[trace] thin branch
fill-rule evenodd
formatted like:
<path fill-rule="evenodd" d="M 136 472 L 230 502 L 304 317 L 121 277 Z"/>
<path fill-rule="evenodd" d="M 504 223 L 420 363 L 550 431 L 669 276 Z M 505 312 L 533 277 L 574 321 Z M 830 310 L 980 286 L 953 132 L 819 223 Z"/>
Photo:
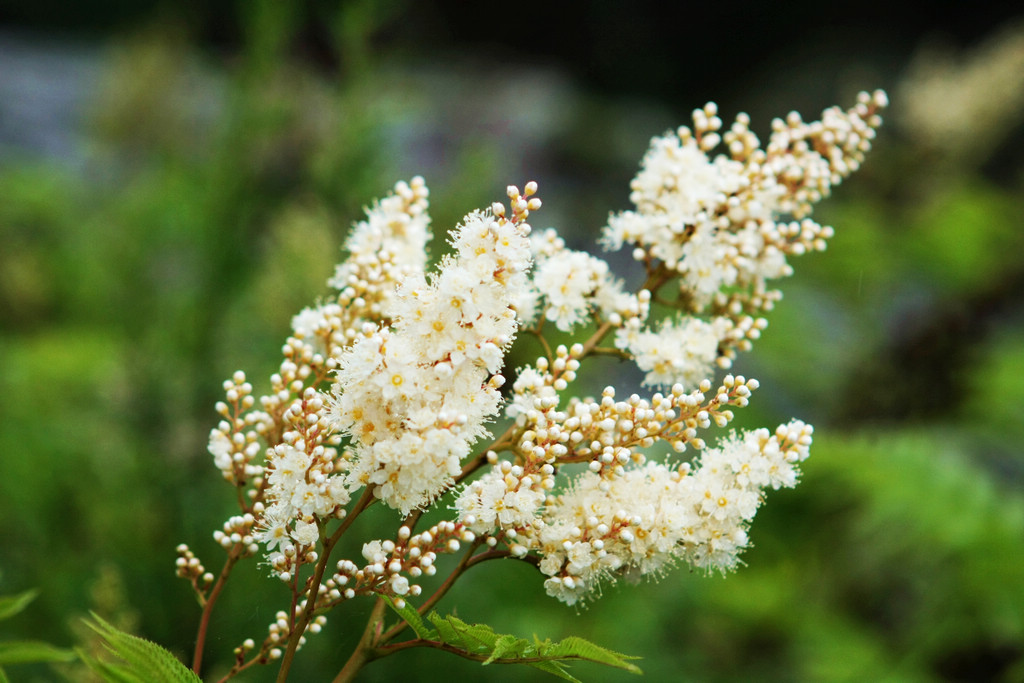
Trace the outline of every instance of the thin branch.
<path fill-rule="evenodd" d="M 277 679 L 278 683 L 282 683 L 286 680 L 300 640 L 313 617 L 315 612 L 316 600 L 321 583 L 333 549 L 341 537 L 357 517 L 375 501 L 372 487 L 367 487 L 362 496 L 331 537 L 323 542 L 323 550 L 305 592 L 307 597 L 306 606 L 300 619 L 293 624 L 286 651 L 283 657 Z"/>
<path fill-rule="evenodd" d="M 503 450 L 512 445 L 512 437 L 517 428 L 514 422 L 508 427 L 504 433 L 492 442 L 464 465 L 460 474 L 456 477 L 455 484 L 460 483 L 471 475 L 478 469 L 487 463 L 487 453 L 492 450 L 497 451 Z"/>
<path fill-rule="evenodd" d="M 215 584 L 206 598 L 203 605 L 203 610 L 197 632 L 196 641 L 193 657 L 192 671 L 198 675 L 201 668 L 207 632 L 213 608 L 234 566 L 241 557 L 240 543 L 231 549 L 220 574 Z"/>

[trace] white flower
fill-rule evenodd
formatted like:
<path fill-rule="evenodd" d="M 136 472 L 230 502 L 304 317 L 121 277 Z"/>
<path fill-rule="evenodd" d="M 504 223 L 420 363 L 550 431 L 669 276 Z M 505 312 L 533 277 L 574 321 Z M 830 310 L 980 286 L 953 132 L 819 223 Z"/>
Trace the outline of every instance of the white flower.
<path fill-rule="evenodd" d="M 591 256 L 584 252 L 567 251 L 554 258 L 547 258 L 540 262 L 534 277 L 534 284 L 545 299 L 545 316 L 548 320 L 553 321 L 560 330 L 567 331 L 577 324 L 587 319 L 590 301 L 609 270 L 604 261 Z"/>
<path fill-rule="evenodd" d="M 278 548 L 282 553 L 293 546 L 288 526 L 291 517 L 283 506 L 274 504 L 270 506 L 265 512 L 262 520 L 261 529 L 257 532 L 256 537 L 265 544 L 269 554 Z"/>
<path fill-rule="evenodd" d="M 217 468 L 225 472 L 229 472 L 232 468 L 233 462 L 232 458 L 233 448 L 231 440 L 224 432 L 219 429 L 213 429 L 210 434 L 208 450 L 214 457 L 214 463 Z"/>
<path fill-rule="evenodd" d="M 292 539 L 301 546 L 310 546 L 315 544 L 319 539 L 319 529 L 315 523 L 300 520 L 296 521 L 294 529 L 291 534 Z"/>
<path fill-rule="evenodd" d="M 354 226 L 344 246 L 351 256 L 338 265 L 335 274 L 327 283 L 332 287 L 341 291 L 368 277 L 396 283 L 409 273 L 422 272 L 427 260 L 426 246 L 430 236 L 430 218 L 426 210 L 428 192 L 422 178 L 416 177 L 410 183 L 400 182 L 395 185 L 394 193 L 376 202 L 367 211 L 367 218 Z M 384 299 L 384 309 L 390 301 L 390 291 L 386 288 L 377 293 Z"/>
<path fill-rule="evenodd" d="M 410 588 L 409 582 L 407 578 L 398 574 L 394 574 L 391 578 L 389 582 L 392 591 L 397 595 L 405 595 L 409 592 Z"/>
<path fill-rule="evenodd" d="M 637 366 L 646 373 L 643 384 L 647 386 L 671 386 L 678 383 L 689 389 L 696 387 L 703 379 L 711 377 L 718 352 L 719 338 L 713 326 L 697 318 L 689 318 L 676 322 L 664 322 L 657 332 L 649 331 L 636 332 L 626 328 L 620 329 L 616 344 L 627 349 L 634 355 Z"/>
<path fill-rule="evenodd" d="M 381 541 L 377 540 L 362 544 L 361 555 L 370 563 L 382 563 L 386 558 Z"/>
<path fill-rule="evenodd" d="M 546 493 L 542 488 L 523 485 L 518 479 L 512 487 L 500 467 L 495 467 L 463 490 L 454 505 L 462 521 L 473 518 L 473 523 L 468 525 L 475 533 L 487 533 L 496 528 L 515 528 L 531 525 L 537 516 L 538 511 L 545 501 Z"/>

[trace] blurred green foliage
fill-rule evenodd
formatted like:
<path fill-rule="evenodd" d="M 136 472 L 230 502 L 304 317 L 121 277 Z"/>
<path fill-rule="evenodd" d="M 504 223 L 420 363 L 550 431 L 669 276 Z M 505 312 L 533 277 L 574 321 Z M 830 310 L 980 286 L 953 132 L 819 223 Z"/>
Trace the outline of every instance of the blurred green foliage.
<path fill-rule="evenodd" d="M 39 588 L 40 599 L 14 623 L 0 623 L 0 640 L 26 635 L 64 645 L 84 636 L 80 620 L 89 610 L 188 657 L 199 612 L 186 585 L 173 578 L 174 546 L 187 541 L 214 572 L 221 556 L 210 535 L 233 509 L 204 449 L 221 380 L 243 367 L 259 389 L 276 366 L 291 315 L 322 293 L 348 224 L 397 179 L 424 172 L 433 192 L 435 231 L 439 236 L 468 210 L 501 197 L 504 185 L 537 176 L 546 206 L 541 215 L 575 244 L 590 244 L 607 211 L 626 207 L 627 185 L 648 137 L 682 118 L 654 107 L 589 98 L 556 79 L 508 106 L 494 89 L 468 101 L 479 72 L 414 70 L 398 55 L 375 55 L 367 40 L 385 16 L 370 3 L 347 5 L 329 26 L 346 68 L 322 74 L 291 54 L 295 16 L 286 3 L 259 2 L 247 16 L 245 49 L 222 65 L 171 27 L 142 32 L 113 46 L 86 125 L 90 147 L 84 171 L 30 159 L 0 166 L 0 562 L 4 593 Z M 579 612 L 546 598 L 537 573 L 512 561 L 472 570 L 440 607 L 503 632 L 557 639 L 574 633 L 621 652 L 640 655 L 649 681 L 1024 680 L 1024 310 L 1022 306 L 1024 175 L 994 179 L 975 167 L 933 166 L 893 130 L 887 128 L 863 171 L 823 204 L 818 216 L 838 227 L 828 253 L 801 258 L 763 340 L 736 367 L 763 385 L 737 426 L 772 425 L 795 416 L 815 423 L 818 435 L 800 488 L 772 495 L 755 523 L 747 567 L 726 578 L 674 572 L 657 583 L 609 587 L 601 600 Z M 231 649 L 247 636 L 260 640 L 286 592 L 251 562 L 236 572 L 215 615 L 209 647 L 210 676 L 231 666 Z M 424 679 L 440 666 L 464 680 L 533 680 L 536 672 L 486 668 L 432 651 L 411 651 L 370 665 L 364 680 Z M 339 670 L 370 606 L 358 604 L 329 620 L 296 661 L 295 680 L 325 680 Z M 89 680 L 82 668 L 35 669 L 36 679 Z M 632 679 L 582 664 L 572 673 L 593 680 Z M 379 509 L 366 523 L 394 521 Z M 268 680 L 273 672 L 261 670 L 245 680 Z"/>

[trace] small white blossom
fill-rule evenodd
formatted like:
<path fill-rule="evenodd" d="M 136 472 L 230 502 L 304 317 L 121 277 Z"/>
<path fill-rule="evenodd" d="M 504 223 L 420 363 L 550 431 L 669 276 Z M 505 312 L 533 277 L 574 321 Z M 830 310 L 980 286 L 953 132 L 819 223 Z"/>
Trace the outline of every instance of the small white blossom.
<path fill-rule="evenodd" d="M 638 367 L 646 373 L 643 384 L 647 386 L 669 386 L 678 383 L 689 389 L 697 386 L 702 380 L 711 376 L 718 353 L 719 338 L 713 326 L 697 318 L 689 318 L 675 323 L 665 321 L 657 332 L 643 331 L 632 333 L 626 328 L 619 331 L 616 344 L 631 351 Z"/>

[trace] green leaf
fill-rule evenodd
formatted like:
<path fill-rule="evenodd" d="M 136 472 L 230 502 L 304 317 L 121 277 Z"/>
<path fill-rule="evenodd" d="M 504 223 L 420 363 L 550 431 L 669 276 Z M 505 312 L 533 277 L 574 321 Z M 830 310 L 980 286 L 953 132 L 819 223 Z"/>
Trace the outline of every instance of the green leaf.
<path fill-rule="evenodd" d="M 16 595 L 0 597 L 0 620 L 9 618 L 21 612 L 38 594 L 38 590 L 29 590 Z"/>
<path fill-rule="evenodd" d="M 397 607 L 392 599 L 386 596 L 381 596 L 385 601 L 401 618 L 407 622 L 419 638 L 426 640 L 438 640 L 438 634 L 425 623 L 416 609 L 406 600 L 402 608 Z"/>
<path fill-rule="evenodd" d="M 433 611 L 427 615 L 427 620 L 435 627 L 435 631 L 426 626 L 416 611 L 407 603 L 405 609 L 411 612 L 408 618 L 404 612 L 392 607 L 410 623 L 426 646 L 446 645 L 446 649 L 467 658 L 479 661 L 484 665 L 495 664 L 526 664 L 568 681 L 579 681 L 565 670 L 565 664 L 571 661 L 588 661 L 613 667 L 637 674 L 642 673 L 640 669 L 629 661 L 637 658 L 619 653 L 597 645 L 579 637 L 572 636 L 555 643 L 535 639 L 532 641 L 507 634 L 498 634 L 487 624 L 470 624 L 452 615 L 442 616 Z"/>
<path fill-rule="evenodd" d="M 0 643 L 0 665 L 36 662 L 64 662 L 74 660 L 75 656 L 74 651 L 63 649 L 42 641 L 6 641 Z"/>
<path fill-rule="evenodd" d="M 90 655 L 85 651 L 78 649 L 77 651 L 80 659 L 86 664 L 88 668 L 100 678 L 109 683 L 146 683 L 136 676 L 127 671 L 126 666 L 104 662 Z"/>
<path fill-rule="evenodd" d="M 9 679 L 8 678 L 3 670 L 4 669 L 0 669 L 0 683 L 9 683 Z"/>
<path fill-rule="evenodd" d="M 570 636 L 547 648 L 542 648 L 546 656 L 575 657 L 627 670 L 633 673 L 641 673 L 640 669 L 634 665 L 629 664 L 627 660 L 639 659 L 638 657 L 622 654 L 595 644 L 577 636 Z"/>
<path fill-rule="evenodd" d="M 428 616 L 428 620 L 435 626 L 440 634 L 441 638 L 440 642 L 455 644 L 461 644 L 462 642 L 458 632 L 453 628 L 451 623 L 439 615 L 435 612 L 431 612 Z"/>
<path fill-rule="evenodd" d="M 108 649 L 126 662 L 126 666 L 120 667 L 98 662 L 101 675 L 108 681 L 132 681 L 139 680 L 148 683 L 201 683 L 199 677 L 184 665 L 171 653 L 153 642 L 122 632 L 100 618 L 97 614 L 92 614 L 93 620 L 85 622 L 102 637 Z"/>
<path fill-rule="evenodd" d="M 523 649 L 520 644 L 524 641 L 512 635 L 507 634 L 498 637 L 494 644 L 492 651 L 488 659 L 483 662 L 484 665 L 488 665 L 497 659 L 514 657 L 523 655 Z"/>

